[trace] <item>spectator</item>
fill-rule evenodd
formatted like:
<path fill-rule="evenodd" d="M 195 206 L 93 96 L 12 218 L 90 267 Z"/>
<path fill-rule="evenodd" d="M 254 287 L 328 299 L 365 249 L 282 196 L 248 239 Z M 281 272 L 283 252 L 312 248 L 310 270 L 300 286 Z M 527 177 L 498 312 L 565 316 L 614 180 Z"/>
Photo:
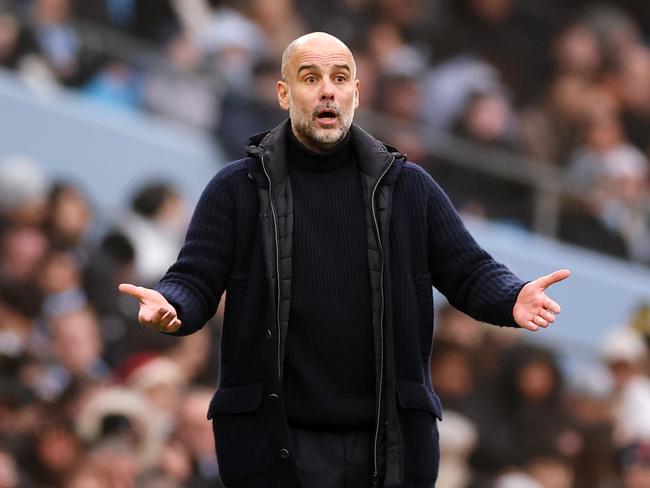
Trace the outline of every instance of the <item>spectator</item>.
<path fill-rule="evenodd" d="M 0 6 L 0 66 L 15 70 L 19 70 L 24 60 L 29 56 L 36 54 L 37 50 L 35 42 L 28 30 L 21 24 L 16 16 L 4 10 Z"/>
<path fill-rule="evenodd" d="M 89 380 L 96 382 L 106 381 L 109 376 L 109 369 L 101 358 L 102 349 L 96 317 L 88 308 L 75 308 L 76 303 L 61 303 L 62 310 L 53 310 L 48 322 L 50 329 L 53 358 L 42 380 L 48 384 L 53 390 L 55 397 L 59 395 L 76 381 Z M 71 304 L 72 308 L 66 309 Z"/>
<path fill-rule="evenodd" d="M 493 67 L 476 57 L 466 53 L 462 53 L 446 59 L 430 68 L 422 78 L 423 87 L 421 91 L 423 98 L 421 102 L 421 116 L 423 121 L 433 128 L 439 130 L 449 130 L 453 124 L 460 116 L 464 107 L 474 93 L 479 91 L 498 90 L 502 87 L 498 74 Z"/>
<path fill-rule="evenodd" d="M 451 183 L 450 192 L 457 206 L 463 211 L 491 219 L 505 221 L 521 226 L 530 226 L 532 218 L 532 194 L 530 188 L 517 182 L 516 178 L 520 177 L 525 170 L 523 163 L 518 167 L 504 168 L 515 176 L 515 180 L 508 179 L 447 163 Z M 511 154 L 516 154 L 519 150 L 517 138 L 517 121 L 510 102 L 505 94 L 497 91 L 473 93 L 453 128 L 453 133 L 472 143 L 477 144 L 483 149 L 491 148 L 506 151 Z M 521 161 L 513 158 L 508 161 L 515 164 Z M 498 158 L 497 153 L 492 157 Z"/>
<path fill-rule="evenodd" d="M 50 189 L 46 216 L 44 224 L 48 238 L 55 248 L 64 249 L 73 249 L 81 245 L 87 236 L 89 227 L 93 217 L 90 204 L 84 195 L 74 184 L 63 182 L 56 182 Z"/>
<path fill-rule="evenodd" d="M 518 9 L 518 2 L 511 0 L 463 0 L 446 2 L 450 21 L 436 34 L 432 49 L 436 49 L 436 41 L 440 38 L 452 39 L 456 46 L 449 49 L 473 55 L 484 61 L 497 70 L 500 78 L 513 96 L 516 106 L 522 103 L 538 92 L 541 83 L 548 71 L 548 56 L 539 50 L 540 46 L 547 45 L 551 30 L 552 20 L 526 15 L 526 9 Z M 450 41 L 441 40 L 444 44 Z"/>
<path fill-rule="evenodd" d="M 114 386 L 102 388 L 90 395 L 83 404 L 75 420 L 75 429 L 80 438 L 89 445 L 96 446 L 102 460 L 121 450 L 131 458 L 127 468 L 135 476 L 157 465 L 159 456 L 166 436 L 156 425 L 156 420 L 151 414 L 151 403 L 141 395 L 124 388 Z M 100 455 L 105 451 L 107 456 Z"/>
<path fill-rule="evenodd" d="M 36 482 L 44 486 L 54 483 L 61 484 L 69 473 L 80 460 L 82 452 L 82 444 L 75 434 L 70 423 L 57 414 L 50 413 L 42 428 L 36 433 L 30 457 L 30 472 Z"/>
<path fill-rule="evenodd" d="M 62 84 L 68 86 L 79 87 L 86 83 L 97 71 L 103 64 L 102 56 L 88 49 L 71 21 L 71 5 L 70 0 L 35 0 L 30 6 L 30 20 L 33 25 L 33 33 L 39 48 L 43 54 L 56 78 Z"/>
<path fill-rule="evenodd" d="M 587 95 L 592 85 L 580 77 L 573 75 L 557 75 L 547 86 L 542 97 L 533 104 L 524 109 L 521 114 L 521 136 L 525 153 L 539 162 L 554 164 L 563 167 L 569 163 L 569 158 L 579 141 L 588 112 L 590 100 Z"/>
<path fill-rule="evenodd" d="M 189 452 L 192 464 L 192 474 L 190 480 L 186 483 L 190 486 L 204 487 L 221 487 L 218 467 L 215 454 L 214 441 L 211 430 L 205 415 L 213 394 L 211 390 L 203 389 L 196 389 L 187 393 L 183 403 L 179 405 L 177 430 L 176 435 L 180 442 Z"/>
<path fill-rule="evenodd" d="M 131 211 L 126 216 L 121 224 L 122 230 L 134 246 L 135 254 L 135 270 L 139 277 L 146 283 L 151 283 L 160 278 L 166 270 L 170 261 L 174 260 L 179 251 L 187 221 L 187 215 L 184 201 L 180 193 L 172 185 L 162 182 L 153 182 L 146 185 L 136 191 L 131 202 Z"/>
<path fill-rule="evenodd" d="M 650 88 L 650 49 L 640 44 L 620 52 L 613 64 L 609 78 L 622 110 L 622 120 L 625 131 L 634 145 L 645 154 L 650 154 Z"/>
<path fill-rule="evenodd" d="M 5 280 L 20 283 L 34 283 L 39 273 L 47 252 L 49 244 L 44 234 L 39 228 L 32 226 L 16 226 L 6 230 L 0 241 L 0 277 Z"/>
<path fill-rule="evenodd" d="M 194 39 L 186 33 L 180 33 L 169 41 L 164 48 L 170 64 L 169 68 L 160 72 L 148 73 L 143 81 L 142 94 L 143 102 L 146 108 L 154 113 L 188 125 L 197 129 L 210 130 L 214 128 L 220 115 L 219 105 L 222 89 L 217 80 L 207 77 L 201 50 Z"/>
<path fill-rule="evenodd" d="M 596 81 L 602 71 L 604 60 L 596 34 L 581 19 L 568 24 L 555 36 L 551 46 L 551 56 L 554 63 L 555 77 L 561 76 L 576 77 L 587 82 Z"/>
<path fill-rule="evenodd" d="M 625 328 L 612 331 L 603 341 L 602 355 L 612 374 L 615 391 L 617 408 L 614 413 L 614 430 L 613 434 L 614 444 L 621 449 L 633 444 L 650 440 L 650 418 L 647 414 L 650 410 L 650 380 L 642 373 L 647 356 L 647 350 L 645 344 L 639 334 L 632 329 Z"/>
<path fill-rule="evenodd" d="M 616 483 L 617 473 L 615 450 L 612 444 L 611 406 L 612 386 L 608 371 L 604 365 L 599 364 L 588 367 L 578 374 L 574 374 L 573 381 L 569 389 L 568 408 L 572 413 L 582 441 L 582 448 L 575 457 L 573 465 L 575 470 L 575 485 L 581 487 L 602 487 L 611 485 Z"/>
<path fill-rule="evenodd" d="M 383 113 L 392 120 L 390 124 L 379 122 L 375 131 L 380 138 L 389 142 L 404 151 L 409 157 L 421 162 L 426 161 L 427 157 L 422 134 L 412 130 L 413 126 L 419 123 L 420 113 L 420 86 L 416 75 L 412 73 L 397 73 L 385 72 L 377 78 L 373 103 L 374 109 Z"/>
<path fill-rule="evenodd" d="M 137 112 L 140 108 L 142 104 L 141 95 L 141 78 L 135 69 L 125 63 L 114 60 L 108 62 L 91 77 L 80 91 L 96 103 L 100 104 L 109 109 L 130 112 Z"/>
<path fill-rule="evenodd" d="M 180 403 L 181 393 L 186 385 L 186 379 L 180 367 L 173 361 L 165 356 L 148 353 L 141 353 L 133 356 L 117 369 L 117 374 L 124 386 L 141 395 L 148 400 L 151 406 L 150 415 L 156 419 L 157 428 L 166 434 L 171 433 L 174 425 L 174 415 Z"/>
<path fill-rule="evenodd" d="M 625 242 L 626 254 L 636 261 L 650 262 L 650 228 L 648 223 L 647 194 L 647 184 L 650 165 L 647 159 L 638 149 L 626 142 L 621 122 L 616 114 L 605 108 L 601 114 L 597 112 L 592 115 L 586 128 L 585 144 L 577 150 L 569 168 L 569 176 L 578 188 L 586 189 L 598 217 L 604 226 L 621 236 Z"/>
<path fill-rule="evenodd" d="M 15 224 L 26 224 L 37 225 L 42 223 L 44 216 L 48 183 L 45 174 L 35 161 L 25 156 L 11 156 L 0 160 L 0 216 Z"/>
<path fill-rule="evenodd" d="M 224 95 L 221 110 L 221 119 L 216 130 L 217 139 L 223 146 L 230 158 L 237 159 L 243 155 L 246 141 L 251 134 L 260 132 L 270 125 L 279 123 L 285 114 L 277 105 L 276 91 L 268 89 L 273 87 L 273 82 L 279 78 L 280 67 L 277 63 L 268 61 L 261 61 L 253 67 L 253 82 L 255 96 L 241 93 L 240 90 L 229 90 Z"/>
<path fill-rule="evenodd" d="M 226 84 L 229 89 L 243 93 L 249 92 L 251 88 L 253 66 L 261 58 L 264 52 L 264 45 L 267 40 L 260 26 L 237 10 L 229 7 L 222 7 L 214 10 L 211 20 L 202 31 L 197 34 L 197 40 L 198 44 L 208 58 L 208 69 L 212 69 Z"/>
<path fill-rule="evenodd" d="M 548 453 L 569 457 L 576 455 L 581 445 L 573 420 L 565 405 L 562 377 L 555 358 L 552 353 L 544 349 L 522 345 L 512 349 L 503 363 L 503 402 L 500 410 L 505 416 L 501 424 L 507 427 L 511 444 L 512 463 L 521 467 L 537 456 L 544 456 Z"/>
<path fill-rule="evenodd" d="M 245 0 L 238 3 L 240 9 L 246 16 L 261 28 L 266 40 L 264 51 L 266 57 L 278 60 L 287 44 L 305 32 L 304 22 L 297 13 L 294 0 Z"/>

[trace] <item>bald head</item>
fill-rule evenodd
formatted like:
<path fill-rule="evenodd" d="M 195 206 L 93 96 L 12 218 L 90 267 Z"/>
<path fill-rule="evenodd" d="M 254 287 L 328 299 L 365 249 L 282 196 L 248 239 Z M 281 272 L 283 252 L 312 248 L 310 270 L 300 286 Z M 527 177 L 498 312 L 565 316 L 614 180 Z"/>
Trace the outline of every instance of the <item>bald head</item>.
<path fill-rule="evenodd" d="M 287 81 L 290 77 L 290 65 L 295 53 L 301 48 L 313 48 L 318 50 L 333 51 L 340 51 L 345 53 L 350 58 L 351 62 L 352 78 L 356 77 L 356 65 L 352 53 L 346 44 L 336 37 L 330 34 L 323 32 L 313 32 L 304 35 L 294 40 L 287 46 L 282 55 L 281 64 L 281 70 L 282 80 Z"/>

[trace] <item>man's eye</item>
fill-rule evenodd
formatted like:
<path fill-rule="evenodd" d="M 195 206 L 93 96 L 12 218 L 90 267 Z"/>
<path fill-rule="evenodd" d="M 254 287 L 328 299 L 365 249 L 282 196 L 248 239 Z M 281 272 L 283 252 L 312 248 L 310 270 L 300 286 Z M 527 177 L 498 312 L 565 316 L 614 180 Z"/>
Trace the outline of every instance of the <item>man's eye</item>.
<path fill-rule="evenodd" d="M 338 83 L 344 83 L 346 81 L 346 77 L 342 75 L 338 75 L 337 77 L 336 75 L 335 81 Z"/>
<path fill-rule="evenodd" d="M 309 76 L 305 78 L 305 81 L 308 83 L 315 83 L 316 81 L 316 77 L 314 76 Z"/>

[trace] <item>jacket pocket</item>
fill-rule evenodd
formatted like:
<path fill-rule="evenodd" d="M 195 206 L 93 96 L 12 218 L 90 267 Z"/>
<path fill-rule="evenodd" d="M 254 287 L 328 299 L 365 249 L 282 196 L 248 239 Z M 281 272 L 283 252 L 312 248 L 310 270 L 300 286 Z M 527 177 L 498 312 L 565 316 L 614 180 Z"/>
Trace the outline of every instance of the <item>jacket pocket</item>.
<path fill-rule="evenodd" d="M 410 409 L 426 411 L 434 415 L 438 420 L 442 420 L 442 406 L 439 398 L 434 392 L 430 391 L 421 383 L 408 381 L 397 381 L 397 388 L 398 403 L 404 409 Z"/>
<path fill-rule="evenodd" d="M 439 463 L 439 439 L 436 419 L 441 419 L 441 406 L 440 401 L 434 393 L 418 382 L 404 381 L 397 381 L 398 414 L 403 442 L 403 457 L 405 474 L 414 479 L 433 481 L 437 478 Z"/>
<path fill-rule="evenodd" d="M 216 451 L 221 478 L 225 484 L 235 483 L 245 479 L 267 468 L 271 463 L 271 453 L 266 433 L 265 420 L 260 409 L 263 397 L 264 383 L 224 387 L 219 388 L 213 397 L 208 410 L 208 417 L 212 422 Z"/>

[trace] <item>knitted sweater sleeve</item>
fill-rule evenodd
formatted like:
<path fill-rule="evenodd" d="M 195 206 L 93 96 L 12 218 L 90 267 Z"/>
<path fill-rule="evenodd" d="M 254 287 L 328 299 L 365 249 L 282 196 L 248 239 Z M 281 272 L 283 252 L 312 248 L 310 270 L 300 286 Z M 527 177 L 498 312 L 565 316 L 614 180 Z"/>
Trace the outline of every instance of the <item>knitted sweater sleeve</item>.
<path fill-rule="evenodd" d="M 433 180 L 429 178 L 427 205 L 427 221 L 429 264 L 433 285 L 442 293 L 454 307 L 478 320 L 502 326 L 518 327 L 513 317 L 512 312 L 517 296 L 524 283 L 505 266 L 493 259 L 491 255 L 481 248 L 467 230 L 446 194 Z"/>
<path fill-rule="evenodd" d="M 172 335 L 187 335 L 200 329 L 215 313 L 232 265 L 235 231 L 236 208 L 234 199 L 228 184 L 228 176 L 221 172 L 214 177 L 204 190 L 193 213 L 183 246 L 176 261 L 169 269 L 156 288 L 176 309 L 183 326 Z"/>

